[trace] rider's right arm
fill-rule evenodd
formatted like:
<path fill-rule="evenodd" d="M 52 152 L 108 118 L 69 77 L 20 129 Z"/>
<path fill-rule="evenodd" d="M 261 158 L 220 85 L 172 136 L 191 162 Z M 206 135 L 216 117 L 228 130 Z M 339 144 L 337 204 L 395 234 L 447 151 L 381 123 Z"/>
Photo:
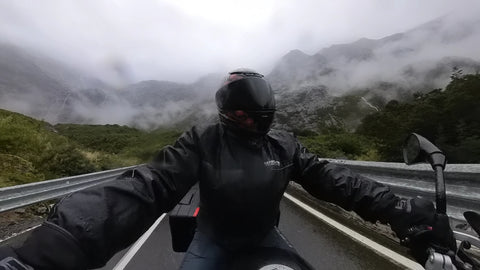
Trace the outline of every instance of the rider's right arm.
<path fill-rule="evenodd" d="M 172 209 L 197 180 L 197 176 L 199 160 L 197 145 L 198 137 L 194 127 L 191 131 L 185 133 L 176 141 L 175 145 L 164 148 L 149 165 L 141 166 L 126 172 L 116 180 L 74 193 L 64 198 L 57 204 L 46 222 L 34 231 L 24 245 L 15 250 L 21 259 L 36 269 L 84 269 L 98 267 L 104 265 L 109 258 L 118 251 L 126 247 L 133 242 L 163 213 Z"/>

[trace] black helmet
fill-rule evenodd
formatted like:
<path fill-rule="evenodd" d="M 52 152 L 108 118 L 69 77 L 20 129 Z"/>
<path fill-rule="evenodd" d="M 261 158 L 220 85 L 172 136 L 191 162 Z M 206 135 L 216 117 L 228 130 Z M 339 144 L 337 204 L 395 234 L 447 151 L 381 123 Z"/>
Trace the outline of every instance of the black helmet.
<path fill-rule="evenodd" d="M 269 131 L 273 120 L 275 109 L 275 103 L 274 94 L 270 85 L 263 77 L 263 75 L 252 70 L 244 69 L 239 69 L 234 71 L 230 72 L 223 85 L 216 93 L 216 102 L 218 109 L 221 123 L 227 127 L 233 130 L 252 135 L 264 135 Z"/>

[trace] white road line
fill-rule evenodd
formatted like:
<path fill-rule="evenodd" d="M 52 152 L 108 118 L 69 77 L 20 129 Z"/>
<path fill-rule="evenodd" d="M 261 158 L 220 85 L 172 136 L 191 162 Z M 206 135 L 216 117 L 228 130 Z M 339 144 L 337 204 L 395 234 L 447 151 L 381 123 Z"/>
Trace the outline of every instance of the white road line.
<path fill-rule="evenodd" d="M 34 226 L 18 233 L 15 233 L 10 236 L 7 237 L 3 239 L 0 239 L 0 245 L 3 242 L 13 238 L 19 236 L 36 228 L 42 225 L 40 224 L 35 226 Z"/>
<path fill-rule="evenodd" d="M 166 215 L 166 213 L 164 213 L 164 214 L 160 216 L 148 230 L 136 241 L 128 251 L 122 258 L 115 266 L 112 270 L 123 270 L 131 260 L 136 253 L 142 246 L 150 236 Z"/>
<path fill-rule="evenodd" d="M 412 260 L 395 252 L 392 250 L 379 244 L 368 238 L 354 231 L 332 219 L 323 214 L 311 207 L 290 195 L 286 193 L 283 195 L 289 200 L 326 223 L 344 234 L 349 237 L 363 245 L 371 249 L 375 252 L 399 264 L 407 269 L 424 270 L 424 267 Z"/>

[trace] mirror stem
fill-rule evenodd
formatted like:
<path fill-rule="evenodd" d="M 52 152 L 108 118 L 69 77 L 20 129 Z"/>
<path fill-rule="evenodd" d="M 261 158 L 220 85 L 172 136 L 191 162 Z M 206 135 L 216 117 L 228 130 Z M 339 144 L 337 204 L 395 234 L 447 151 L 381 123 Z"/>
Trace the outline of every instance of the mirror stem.
<path fill-rule="evenodd" d="M 443 168 L 440 164 L 434 167 L 434 168 L 436 175 L 436 209 L 437 213 L 442 214 L 446 214 L 446 194 L 444 176 Z"/>

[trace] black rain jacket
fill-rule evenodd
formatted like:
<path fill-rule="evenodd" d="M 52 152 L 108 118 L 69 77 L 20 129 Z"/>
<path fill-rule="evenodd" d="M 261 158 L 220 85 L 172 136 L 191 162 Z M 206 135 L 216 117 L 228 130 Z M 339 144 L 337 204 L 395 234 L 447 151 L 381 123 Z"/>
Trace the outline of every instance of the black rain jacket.
<path fill-rule="evenodd" d="M 291 133 L 273 130 L 263 137 L 249 140 L 237 136 L 218 123 L 201 129 L 195 127 L 181 136 L 174 145 L 164 148 L 149 165 L 141 166 L 126 172 L 116 180 L 69 195 L 57 204 L 46 222 L 34 231 L 24 245 L 16 250 L 21 259 L 38 269 L 85 269 L 104 265 L 113 254 L 135 241 L 162 213 L 170 211 L 195 183 L 199 181 L 200 193 L 200 209 L 197 228 L 224 246 L 236 246 L 257 241 L 276 223 L 280 201 L 288 184 L 292 180 L 300 184 L 311 194 L 319 199 L 334 203 L 348 210 L 353 210 L 366 220 L 388 222 L 394 210 L 397 198 L 386 186 L 354 174 L 350 170 L 321 160 L 306 150 Z"/>

